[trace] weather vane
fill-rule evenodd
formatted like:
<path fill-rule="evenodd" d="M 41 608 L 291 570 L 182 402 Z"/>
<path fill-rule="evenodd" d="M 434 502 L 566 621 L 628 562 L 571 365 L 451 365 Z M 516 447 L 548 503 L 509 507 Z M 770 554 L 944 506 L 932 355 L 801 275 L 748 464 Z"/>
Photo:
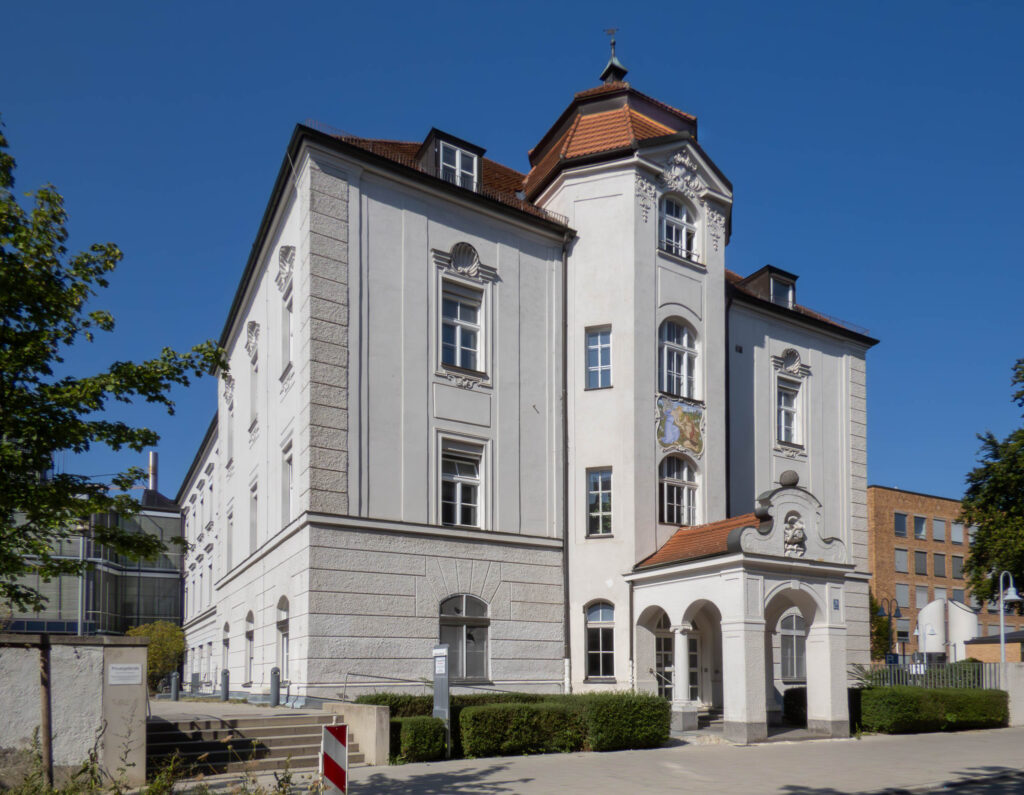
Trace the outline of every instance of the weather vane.
<path fill-rule="evenodd" d="M 611 52 L 611 57 L 614 58 L 615 56 L 615 43 L 616 45 L 615 36 L 618 28 L 608 28 L 603 32 L 610 36 Z"/>

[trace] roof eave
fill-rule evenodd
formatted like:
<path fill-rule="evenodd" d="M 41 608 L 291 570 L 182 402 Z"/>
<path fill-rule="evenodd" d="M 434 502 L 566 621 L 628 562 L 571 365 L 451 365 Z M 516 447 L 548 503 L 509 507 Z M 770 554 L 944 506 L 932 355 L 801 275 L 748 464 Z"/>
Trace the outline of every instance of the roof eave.
<path fill-rule="evenodd" d="M 813 327 L 833 333 L 847 338 L 869 348 L 878 344 L 880 340 L 840 325 L 832 321 L 824 320 L 811 315 L 803 314 L 750 294 L 736 285 L 727 283 L 726 288 L 731 298 L 777 315 L 788 320 L 805 323 Z"/>

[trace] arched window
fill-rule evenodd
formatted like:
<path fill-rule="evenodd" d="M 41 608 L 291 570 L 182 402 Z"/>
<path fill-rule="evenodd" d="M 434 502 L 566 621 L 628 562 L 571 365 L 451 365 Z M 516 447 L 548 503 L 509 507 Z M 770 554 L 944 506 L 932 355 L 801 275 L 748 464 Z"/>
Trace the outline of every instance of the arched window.
<path fill-rule="evenodd" d="M 487 604 L 478 598 L 463 594 L 450 597 L 441 602 L 439 636 L 441 642 L 449 645 L 449 670 L 451 679 L 473 679 L 486 680 L 488 676 L 488 635 L 489 621 Z"/>
<path fill-rule="evenodd" d="M 791 614 L 783 617 L 780 623 L 781 657 L 781 678 L 786 679 L 802 680 L 806 678 L 806 623 L 803 617 L 797 614 Z"/>
<path fill-rule="evenodd" d="M 251 684 L 253 680 L 254 668 L 254 616 L 251 610 L 247 615 L 245 621 L 245 684 Z"/>
<path fill-rule="evenodd" d="M 659 206 L 659 245 L 662 250 L 680 257 L 692 258 L 694 251 L 695 228 L 693 217 L 685 203 L 676 197 L 666 196 L 661 199 Z"/>
<path fill-rule="evenodd" d="M 695 469 L 689 460 L 681 456 L 667 456 L 659 465 L 659 521 L 666 524 L 681 525 L 696 525 L 696 504 L 697 486 Z"/>
<path fill-rule="evenodd" d="M 277 606 L 278 661 L 282 681 L 289 681 L 289 603 L 287 597 L 283 596 L 279 600 Z"/>
<path fill-rule="evenodd" d="M 586 609 L 586 640 L 587 678 L 614 676 L 614 606 L 606 602 L 597 602 Z"/>
<path fill-rule="evenodd" d="M 690 328 L 674 320 L 666 320 L 661 325 L 659 331 L 659 387 L 661 391 L 670 395 L 688 398 L 695 398 L 695 382 L 697 351 L 695 337 Z"/>

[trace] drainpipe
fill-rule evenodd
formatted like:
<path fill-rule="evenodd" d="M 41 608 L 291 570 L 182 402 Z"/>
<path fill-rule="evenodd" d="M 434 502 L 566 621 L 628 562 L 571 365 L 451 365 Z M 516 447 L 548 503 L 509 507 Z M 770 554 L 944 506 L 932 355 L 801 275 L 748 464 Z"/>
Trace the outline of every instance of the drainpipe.
<path fill-rule="evenodd" d="M 561 367 L 562 444 L 562 484 L 563 502 L 562 511 L 563 545 L 562 565 L 563 571 L 563 636 L 564 676 L 563 691 L 569 693 L 572 689 L 570 626 L 569 554 L 569 472 L 568 457 L 569 453 L 567 357 L 568 345 L 568 302 L 567 287 L 568 249 L 570 241 L 570 235 L 567 230 L 563 235 L 561 285 L 562 291 Z"/>

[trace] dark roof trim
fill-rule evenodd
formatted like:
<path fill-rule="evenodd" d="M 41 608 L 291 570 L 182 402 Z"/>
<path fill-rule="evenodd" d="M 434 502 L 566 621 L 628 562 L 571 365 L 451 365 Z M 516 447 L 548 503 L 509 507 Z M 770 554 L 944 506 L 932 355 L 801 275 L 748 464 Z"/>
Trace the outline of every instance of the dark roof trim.
<path fill-rule="evenodd" d="M 283 195 L 290 186 L 292 167 L 304 142 L 308 140 L 352 158 L 381 167 L 464 200 L 469 199 L 484 203 L 489 208 L 522 221 L 526 221 L 562 236 L 570 229 L 562 224 L 521 211 L 483 194 L 469 192 L 432 175 L 427 174 L 343 141 L 302 124 L 296 124 L 258 230 L 220 337 L 220 347 L 227 347 L 235 318 L 243 303 L 250 280 L 258 266 L 260 253 L 270 231 Z"/>
<path fill-rule="evenodd" d="M 428 134 L 416 155 L 417 160 L 421 158 L 430 143 L 435 140 L 446 142 L 480 157 L 484 156 L 486 149 L 470 142 L 433 127 Z"/>
<path fill-rule="evenodd" d="M 187 471 L 183 479 L 174 501 L 181 507 L 184 497 L 185 488 L 202 461 L 203 454 L 216 432 L 218 425 L 218 415 L 219 411 L 215 411 L 213 416 L 194 458 Z"/>
<path fill-rule="evenodd" d="M 795 282 L 798 280 L 799 276 L 790 272 L 769 264 L 766 265 L 739 281 L 738 285 L 746 285 L 763 274 L 767 273 L 771 275 L 776 275 Z"/>
<path fill-rule="evenodd" d="M 848 338 L 869 348 L 879 343 L 878 339 L 869 336 L 844 327 L 832 321 L 821 319 L 812 315 L 803 314 L 750 294 L 741 288 L 727 283 L 727 293 L 732 299 L 769 312 L 787 320 L 801 323 Z"/>

